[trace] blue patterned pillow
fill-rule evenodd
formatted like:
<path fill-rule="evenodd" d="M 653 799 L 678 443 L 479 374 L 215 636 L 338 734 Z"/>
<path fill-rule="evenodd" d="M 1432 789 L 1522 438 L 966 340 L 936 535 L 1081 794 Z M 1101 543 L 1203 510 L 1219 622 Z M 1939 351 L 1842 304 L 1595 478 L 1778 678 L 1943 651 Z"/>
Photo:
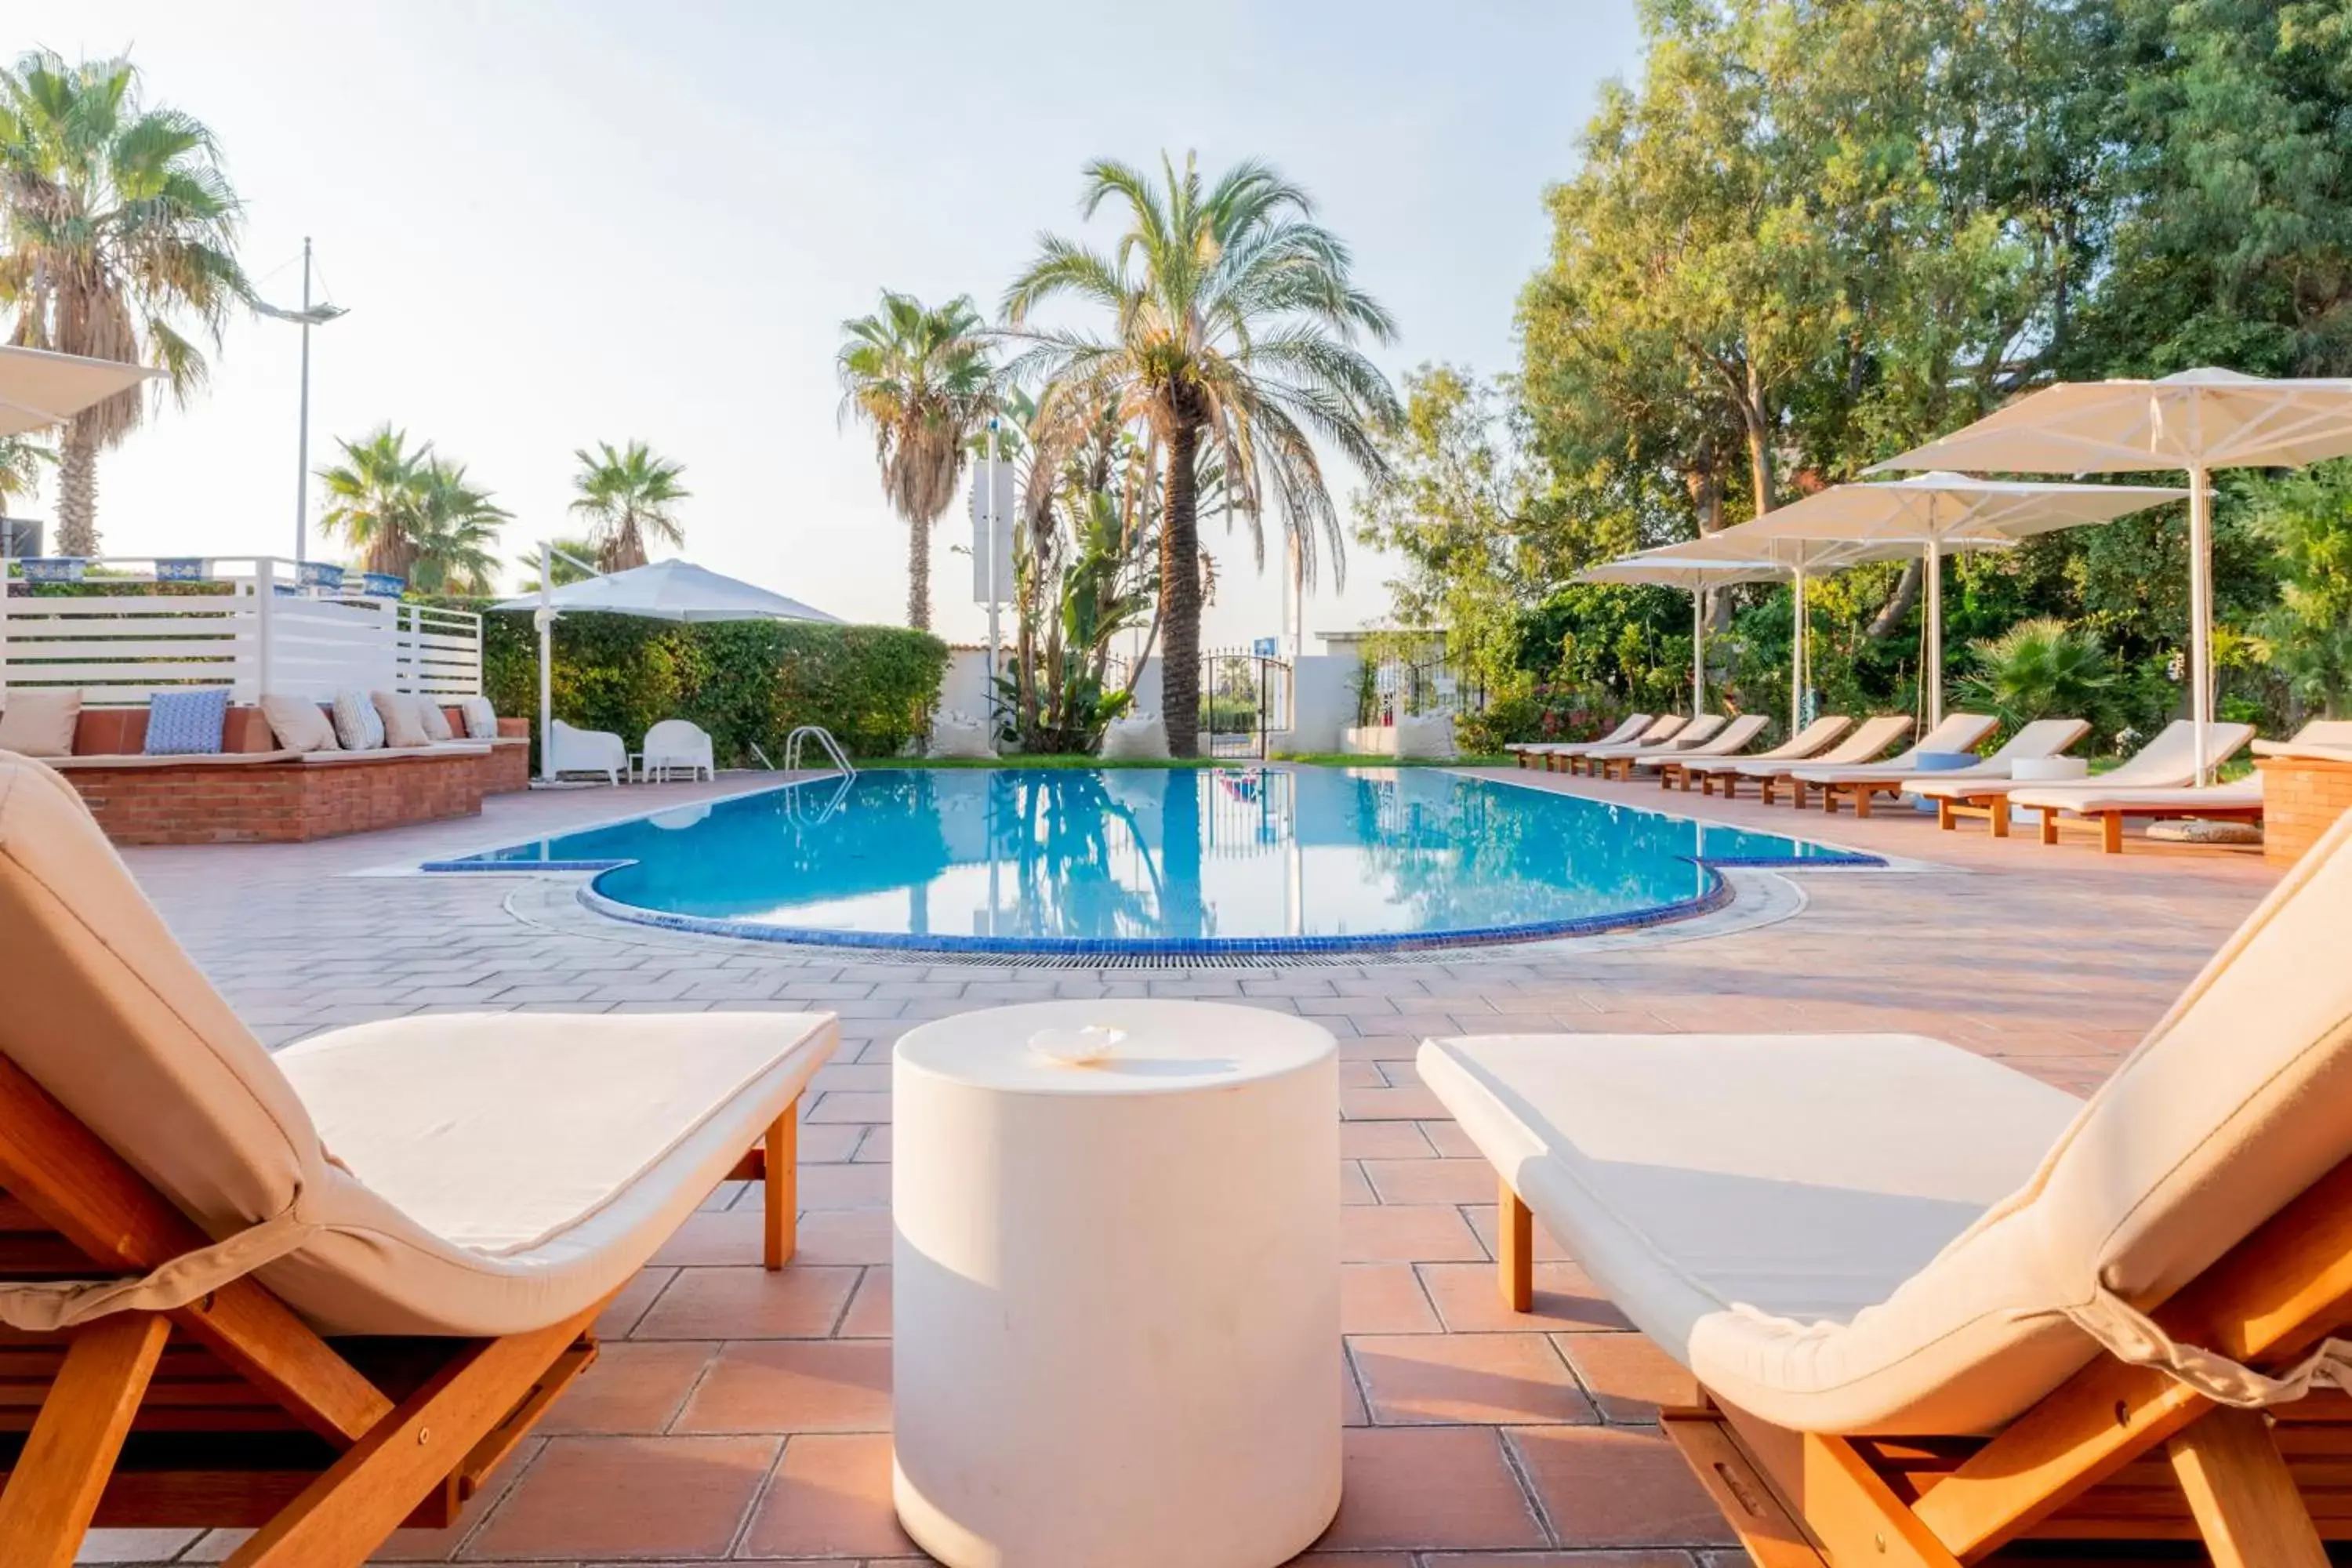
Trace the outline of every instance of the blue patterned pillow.
<path fill-rule="evenodd" d="M 143 751 L 147 755 L 217 754 L 222 751 L 226 717 L 230 693 L 227 688 L 156 693 L 151 699 Z"/>

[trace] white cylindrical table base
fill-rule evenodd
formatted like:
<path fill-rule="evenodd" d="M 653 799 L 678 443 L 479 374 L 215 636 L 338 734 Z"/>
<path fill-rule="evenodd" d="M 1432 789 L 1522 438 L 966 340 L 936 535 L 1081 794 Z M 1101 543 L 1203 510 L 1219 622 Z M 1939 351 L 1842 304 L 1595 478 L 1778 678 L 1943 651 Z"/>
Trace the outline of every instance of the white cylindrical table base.
<path fill-rule="evenodd" d="M 1274 1568 L 1311 1545 L 1335 1514 L 1341 1485 L 1337 1047 L 1327 1030 L 1286 1014 L 1184 1001 L 1045 1003 L 963 1014 L 909 1032 L 894 1053 L 894 1497 L 901 1522 L 923 1549 L 952 1568 Z M 1090 1066 L 1066 1065 L 1032 1049 L 1033 1036 L 1093 1024 L 1126 1031 L 1111 1057 Z"/>

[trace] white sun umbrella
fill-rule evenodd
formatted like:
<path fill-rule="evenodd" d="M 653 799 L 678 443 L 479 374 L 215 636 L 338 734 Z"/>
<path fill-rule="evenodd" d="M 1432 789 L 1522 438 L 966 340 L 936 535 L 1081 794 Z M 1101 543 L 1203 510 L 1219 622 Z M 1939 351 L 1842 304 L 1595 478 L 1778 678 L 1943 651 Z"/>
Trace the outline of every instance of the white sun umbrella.
<path fill-rule="evenodd" d="M 540 636 L 541 777 L 551 778 L 551 622 L 564 613 L 605 613 L 678 622 L 717 622 L 751 620 L 803 621 L 840 624 L 839 618 L 778 593 L 675 559 L 552 586 L 549 557 L 541 552 L 541 584 L 539 592 L 499 603 L 498 610 L 535 612 Z"/>
<path fill-rule="evenodd" d="M 1693 595 L 1694 635 L 1692 679 L 1692 712 L 1695 720 L 1705 713 L 1705 643 L 1706 595 L 1714 588 L 1747 583 L 1778 581 L 1788 574 L 1783 567 L 1769 561 L 1737 561 L 1675 554 L 1673 546 L 1623 557 L 1580 572 L 1575 581 L 1597 584 L 1654 584 L 1683 588 Z"/>
<path fill-rule="evenodd" d="M 2208 777 L 2207 732 L 2213 718 L 2210 469 L 2231 467 L 2292 467 L 2352 453 L 2352 379 L 2269 379 L 2201 367 L 2158 379 L 2059 384 L 2024 397 L 1967 427 L 1877 466 L 1881 468 L 2066 474 L 2172 470 L 2187 474 L 2189 498 L 2191 701 L 2198 780 Z"/>
<path fill-rule="evenodd" d="M 1790 733 L 1802 729 L 1809 668 L 1809 627 L 1806 596 L 1807 579 L 1868 560 L 1890 559 L 1908 552 L 1850 542 L 1780 536 L 1757 538 L 1743 543 L 1730 541 L 1738 530 L 1726 530 L 1691 541 L 1643 553 L 1647 559 L 1709 560 L 1744 565 L 1764 563 L 1791 581 L 1793 595 L 1791 654 Z"/>
<path fill-rule="evenodd" d="M 135 387 L 163 373 L 139 365 L 17 347 L 0 347 L 0 437 L 13 436 L 67 423 L 86 409 Z"/>
<path fill-rule="evenodd" d="M 1821 490 L 1714 537 L 1725 546 L 1752 552 L 1770 538 L 1831 542 L 1923 557 L 1927 626 L 1924 668 L 1927 730 L 1940 722 L 1943 712 L 1942 557 L 1958 550 L 2002 546 L 2031 535 L 2098 522 L 2180 499 L 2185 492 L 2171 488 L 1989 479 L 1958 473 L 1929 472 L 1895 482 L 1846 484 Z"/>

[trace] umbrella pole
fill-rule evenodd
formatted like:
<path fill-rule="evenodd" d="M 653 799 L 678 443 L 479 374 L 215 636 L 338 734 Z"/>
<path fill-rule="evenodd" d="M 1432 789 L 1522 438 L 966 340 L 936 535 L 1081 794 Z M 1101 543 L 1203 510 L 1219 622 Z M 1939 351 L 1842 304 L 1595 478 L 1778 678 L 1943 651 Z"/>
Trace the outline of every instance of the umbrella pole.
<path fill-rule="evenodd" d="M 2211 639 L 2211 498 L 2208 471 L 2203 466 L 2189 467 L 2190 666 L 2191 692 L 2190 715 L 2194 731 L 2194 782 L 2200 788 L 2209 783 L 2212 761 L 2209 756 L 2209 730 L 2213 719 L 2213 683 Z"/>
<path fill-rule="evenodd" d="M 541 749 L 541 778 L 543 783 L 552 783 L 556 775 L 552 768 L 551 706 L 551 545 L 541 544 L 540 595 L 541 606 L 535 617 L 539 637 L 539 709 Z"/>
<path fill-rule="evenodd" d="M 1694 721 L 1704 714 L 1706 699 L 1704 649 L 1706 599 L 1706 590 L 1703 587 L 1694 587 L 1694 647 L 1692 679 Z"/>
<path fill-rule="evenodd" d="M 1926 540 L 1924 560 L 1927 598 L 1927 644 L 1924 662 L 1927 689 L 1927 724 L 1930 731 L 1941 723 L 1943 704 L 1942 676 L 1943 645 L 1941 588 L 1942 564 L 1939 542 L 1931 535 Z"/>
<path fill-rule="evenodd" d="M 1793 571 L 1792 658 L 1790 697 L 1791 703 L 1790 733 L 1792 738 L 1802 730 L 1807 663 L 1806 657 L 1806 616 L 1805 573 L 1800 564 Z"/>

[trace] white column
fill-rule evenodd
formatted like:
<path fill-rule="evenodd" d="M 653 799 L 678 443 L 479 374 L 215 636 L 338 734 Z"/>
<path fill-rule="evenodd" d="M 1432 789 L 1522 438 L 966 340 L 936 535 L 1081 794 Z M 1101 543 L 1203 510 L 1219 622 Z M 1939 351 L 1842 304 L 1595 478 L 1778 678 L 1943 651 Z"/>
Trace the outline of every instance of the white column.
<path fill-rule="evenodd" d="M 275 591 L 275 558 L 262 557 L 256 560 L 253 581 L 256 595 L 256 653 L 253 690 L 249 694 L 239 693 L 240 700 L 258 702 L 260 696 L 271 690 L 271 669 L 273 647 L 273 611 L 277 596 Z"/>
<path fill-rule="evenodd" d="M 2213 720 L 2213 673 L 2211 660 L 2211 495 L 2208 470 L 2200 465 L 2189 468 L 2189 489 L 2190 643 L 2191 721 L 2195 730 L 2193 755 L 2196 784 L 2209 784 L 2213 760 L 2208 755 L 2208 731 Z"/>
<path fill-rule="evenodd" d="M 1792 656 L 1790 695 L 1790 734 L 1791 738 L 1803 728 L 1803 705 L 1806 678 L 1806 631 L 1805 572 L 1800 563 L 1793 571 Z"/>
<path fill-rule="evenodd" d="M 1927 728 L 1932 731 L 1941 721 L 1943 711 L 1942 656 L 1941 558 L 1939 542 L 1931 532 L 1926 540 L 1923 568 L 1926 581 L 1927 610 L 1926 650 L 1923 660 Z"/>
<path fill-rule="evenodd" d="M 552 764 L 551 672 L 551 629 L 553 616 L 551 602 L 551 575 L 552 544 L 543 542 L 541 549 L 540 608 L 535 616 L 539 639 L 539 694 L 541 755 L 541 776 L 543 782 L 552 782 L 556 776 Z"/>

